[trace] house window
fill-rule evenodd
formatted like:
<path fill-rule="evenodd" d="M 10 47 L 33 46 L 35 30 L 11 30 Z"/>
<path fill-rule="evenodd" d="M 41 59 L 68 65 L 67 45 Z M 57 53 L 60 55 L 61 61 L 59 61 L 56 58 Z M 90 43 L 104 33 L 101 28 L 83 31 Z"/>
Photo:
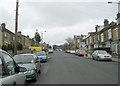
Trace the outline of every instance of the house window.
<path fill-rule="evenodd" d="M 15 37 L 13 37 L 13 40 L 15 40 Z"/>
<path fill-rule="evenodd" d="M 111 39 L 112 37 L 111 29 L 109 29 L 108 32 L 108 38 Z"/>
<path fill-rule="evenodd" d="M 98 36 L 98 42 L 100 39 L 98 34 Z"/>
<path fill-rule="evenodd" d="M 116 39 L 118 39 L 118 28 L 115 29 Z"/>
<path fill-rule="evenodd" d="M 81 40 L 77 39 L 77 43 L 80 43 L 80 41 Z"/>
<path fill-rule="evenodd" d="M 101 37 L 101 42 L 105 41 L 104 40 L 104 34 L 102 32 Z"/>
<path fill-rule="evenodd" d="M 90 43 L 92 43 L 92 37 L 90 37 Z"/>
<path fill-rule="evenodd" d="M 7 38 L 7 34 L 5 32 L 4 34 L 5 38 Z"/>

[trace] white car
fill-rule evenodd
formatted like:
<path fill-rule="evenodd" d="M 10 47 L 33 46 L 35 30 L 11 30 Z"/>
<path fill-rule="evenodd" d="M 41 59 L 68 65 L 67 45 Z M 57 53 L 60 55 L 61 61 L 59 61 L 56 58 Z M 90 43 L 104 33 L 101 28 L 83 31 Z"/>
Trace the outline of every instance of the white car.
<path fill-rule="evenodd" d="M 26 77 L 24 73 L 22 73 L 27 71 L 27 69 L 23 67 L 19 67 L 15 62 L 11 56 L 12 55 L 10 55 L 6 52 L 0 49 L 0 86 L 8 85 L 15 86 L 20 84 L 23 85 L 26 83 Z"/>
<path fill-rule="evenodd" d="M 53 49 L 49 49 L 48 52 L 49 53 L 53 53 Z"/>
<path fill-rule="evenodd" d="M 112 60 L 112 56 L 104 50 L 97 50 L 93 52 L 92 57 L 93 60 Z"/>
<path fill-rule="evenodd" d="M 75 50 L 70 50 L 71 55 L 72 54 L 75 54 Z"/>

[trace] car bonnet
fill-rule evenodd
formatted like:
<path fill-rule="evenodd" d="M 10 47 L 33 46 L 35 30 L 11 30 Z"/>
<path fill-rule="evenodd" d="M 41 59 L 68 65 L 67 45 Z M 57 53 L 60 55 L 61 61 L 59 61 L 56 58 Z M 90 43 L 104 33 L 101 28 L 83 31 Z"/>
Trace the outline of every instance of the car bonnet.
<path fill-rule="evenodd" d="M 21 67 L 25 67 L 27 70 L 31 70 L 35 69 L 35 65 L 32 63 L 28 63 L 30 64 L 17 64 Z"/>

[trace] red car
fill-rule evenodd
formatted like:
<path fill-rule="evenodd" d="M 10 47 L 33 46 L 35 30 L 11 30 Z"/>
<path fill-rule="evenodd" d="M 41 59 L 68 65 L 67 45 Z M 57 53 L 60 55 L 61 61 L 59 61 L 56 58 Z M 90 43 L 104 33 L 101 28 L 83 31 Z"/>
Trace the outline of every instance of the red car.
<path fill-rule="evenodd" d="M 81 50 L 77 52 L 77 55 L 82 56 L 87 56 L 87 52 L 83 50 Z"/>

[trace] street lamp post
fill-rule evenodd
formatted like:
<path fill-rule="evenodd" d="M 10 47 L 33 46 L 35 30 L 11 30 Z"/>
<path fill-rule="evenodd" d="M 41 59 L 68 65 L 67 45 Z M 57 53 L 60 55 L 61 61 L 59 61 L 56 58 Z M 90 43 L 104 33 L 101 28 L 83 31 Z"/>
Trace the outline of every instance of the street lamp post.
<path fill-rule="evenodd" d="M 43 43 L 43 33 L 45 32 L 47 31 L 43 31 L 43 32 L 41 30 L 41 43 Z"/>
<path fill-rule="evenodd" d="M 120 13 L 120 1 L 118 2 L 108 2 L 108 4 L 118 4 L 118 13 Z"/>
<path fill-rule="evenodd" d="M 16 3 L 16 10 L 15 23 L 15 44 L 14 51 L 14 55 L 18 54 L 17 53 L 17 42 L 18 38 L 17 34 L 18 28 L 18 11 L 19 1 L 17 0 Z"/>

